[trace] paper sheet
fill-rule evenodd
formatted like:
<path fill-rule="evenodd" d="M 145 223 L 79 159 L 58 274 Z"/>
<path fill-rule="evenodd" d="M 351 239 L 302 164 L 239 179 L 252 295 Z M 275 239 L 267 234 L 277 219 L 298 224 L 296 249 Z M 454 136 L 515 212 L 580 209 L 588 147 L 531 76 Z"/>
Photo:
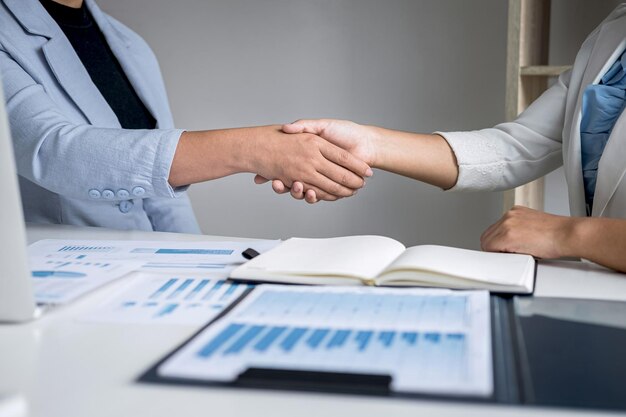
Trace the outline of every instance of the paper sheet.
<path fill-rule="evenodd" d="M 161 376 L 226 382 L 235 380 L 240 373 L 251 367 L 391 375 L 393 391 L 485 396 L 493 393 L 489 297 L 486 291 L 453 292 L 448 290 L 333 287 L 304 287 L 261 285 L 227 315 L 203 331 L 159 367 L 158 372 Z"/>
<path fill-rule="evenodd" d="M 167 276 L 141 273 L 128 286 L 120 291 L 109 300 L 84 317 L 85 321 L 135 323 L 160 323 L 194 325 L 207 323 L 218 315 L 235 300 L 242 295 L 244 291 L 252 287 L 245 284 L 226 282 L 227 273 L 216 273 L 210 278 L 206 276 L 200 277 Z"/>
<path fill-rule="evenodd" d="M 69 260 L 30 256 L 29 263 L 33 280 L 35 300 L 40 303 L 64 304 L 107 283 L 117 279 L 141 267 L 141 262 L 133 261 L 93 260 Z"/>
<path fill-rule="evenodd" d="M 242 252 L 249 248 L 254 248 L 257 252 L 262 253 L 278 245 L 280 240 L 264 240 L 240 242 L 215 241 L 195 242 L 99 240 L 95 241 L 85 240 L 50 240 L 39 241 L 29 246 L 29 256 L 58 259 L 84 261 L 91 260 L 125 260 L 141 262 L 140 269 L 144 271 L 171 273 L 213 271 L 224 270 L 228 265 L 244 263 L 246 259 L 242 256 Z"/>

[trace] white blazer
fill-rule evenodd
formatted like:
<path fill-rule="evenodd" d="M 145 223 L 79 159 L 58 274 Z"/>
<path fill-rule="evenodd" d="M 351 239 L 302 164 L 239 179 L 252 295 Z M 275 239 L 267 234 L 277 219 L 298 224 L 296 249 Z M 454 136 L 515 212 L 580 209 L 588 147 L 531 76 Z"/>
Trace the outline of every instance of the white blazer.
<path fill-rule="evenodd" d="M 577 55 L 573 68 L 560 76 L 557 83 L 537 99 L 515 121 L 498 125 L 492 128 L 469 132 L 438 132 L 448 141 L 456 156 L 459 166 L 459 177 L 456 185 L 450 190 L 499 190 L 513 188 L 545 175 L 563 164 L 568 187 L 570 209 L 572 216 L 586 216 L 581 160 L 580 126 L 581 120 L 581 103 L 584 90 L 589 84 L 597 83 L 626 48 L 626 3 L 617 7 L 586 39 Z M 597 181 L 592 216 L 603 217 L 626 218 L 626 112 L 623 112 L 616 122 L 599 164 Z"/>

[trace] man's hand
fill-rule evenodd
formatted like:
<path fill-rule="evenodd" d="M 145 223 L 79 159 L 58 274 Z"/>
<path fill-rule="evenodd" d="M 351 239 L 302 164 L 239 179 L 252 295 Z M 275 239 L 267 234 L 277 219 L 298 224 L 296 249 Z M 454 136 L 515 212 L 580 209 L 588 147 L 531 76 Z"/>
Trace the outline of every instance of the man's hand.
<path fill-rule="evenodd" d="M 569 248 L 574 226 L 577 218 L 554 215 L 519 206 L 515 206 L 505 214 L 499 221 L 488 228 L 481 237 L 481 246 L 483 250 L 494 252 L 508 252 L 529 254 L 539 258 L 558 258 L 566 256 L 573 256 Z"/>
<path fill-rule="evenodd" d="M 370 166 L 374 164 L 376 157 L 374 142 L 376 136 L 375 129 L 348 121 L 325 119 L 317 120 L 300 120 L 282 127 L 283 132 L 290 134 L 314 134 L 343 149 Z M 311 204 L 323 199 L 329 199 L 318 193 L 316 189 L 309 187 L 301 181 L 295 181 L 290 187 L 284 182 L 273 177 L 272 186 L 275 192 L 282 194 L 288 192 L 296 199 L 304 199 Z M 255 183 L 260 184 L 267 182 L 269 178 L 260 173 L 255 178 Z"/>

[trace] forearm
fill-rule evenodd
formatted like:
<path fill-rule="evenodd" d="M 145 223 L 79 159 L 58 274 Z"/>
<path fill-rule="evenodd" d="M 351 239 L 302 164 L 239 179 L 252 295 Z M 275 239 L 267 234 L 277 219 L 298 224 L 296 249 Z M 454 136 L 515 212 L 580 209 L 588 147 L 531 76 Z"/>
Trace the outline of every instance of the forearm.
<path fill-rule="evenodd" d="M 240 128 L 220 130 L 185 132 L 181 135 L 171 167 L 169 179 L 170 184 L 175 187 L 206 181 L 244 172 L 254 172 L 251 155 L 260 155 L 258 148 L 262 133 L 260 128 Z"/>
<path fill-rule="evenodd" d="M 443 189 L 449 189 L 455 185 L 458 175 L 458 168 L 455 155 L 445 139 L 439 135 L 431 134 L 420 134 L 404 132 L 375 127 L 370 127 L 375 133 L 374 145 L 375 149 L 375 159 L 373 163 L 374 167 L 416 179 L 439 187 Z"/>
<path fill-rule="evenodd" d="M 563 256 L 570 256 L 583 258 L 616 270 L 622 272 L 626 272 L 626 220 L 620 219 L 598 218 L 570 218 L 571 225 L 564 238 L 564 243 Z"/>
<path fill-rule="evenodd" d="M 170 169 L 169 184 L 174 187 L 215 179 L 242 172 L 255 173 L 263 177 L 279 180 L 290 187 L 295 180 L 301 181 L 316 192 L 323 199 L 330 200 L 351 195 L 365 183 L 362 177 L 372 175 L 369 166 L 346 151 L 314 135 L 306 133 L 291 135 L 285 134 L 278 125 L 257 127 L 197 132 L 186 132 L 181 135 Z"/>

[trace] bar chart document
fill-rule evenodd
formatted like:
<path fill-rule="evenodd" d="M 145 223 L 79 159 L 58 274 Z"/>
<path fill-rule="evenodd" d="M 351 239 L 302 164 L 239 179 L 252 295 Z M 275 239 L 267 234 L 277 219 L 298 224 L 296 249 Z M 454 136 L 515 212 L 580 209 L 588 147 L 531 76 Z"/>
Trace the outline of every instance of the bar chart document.
<path fill-rule="evenodd" d="M 29 262 L 33 283 L 35 300 L 39 303 L 63 304 L 73 300 L 110 282 L 127 275 L 141 266 L 141 262 L 134 261 L 126 262 L 107 260 L 72 260 L 30 257 Z"/>
<path fill-rule="evenodd" d="M 206 276 L 199 277 L 167 276 L 141 273 L 128 285 L 119 291 L 110 299 L 84 317 L 84 321 L 138 323 L 157 323 L 191 325 L 204 324 L 216 317 L 251 286 L 239 283 L 231 283 L 226 281 L 227 273 L 221 274 L 216 273 L 210 278 Z"/>
<path fill-rule="evenodd" d="M 485 291 L 471 291 L 457 292 L 448 290 L 335 287 L 304 287 L 260 285 L 228 314 L 201 332 L 162 364 L 157 371 L 159 376 L 219 382 L 232 382 L 248 369 L 292 370 L 390 376 L 390 389 L 395 392 L 487 397 L 493 393 L 489 294 Z"/>
<path fill-rule="evenodd" d="M 197 273 L 223 270 L 229 265 L 244 263 L 246 259 L 241 255 L 246 249 L 251 248 L 257 252 L 262 253 L 277 246 L 281 241 L 275 240 L 261 240 L 240 242 L 216 241 L 183 242 L 175 241 L 132 241 L 110 240 L 68 240 L 46 239 L 34 243 L 28 247 L 30 257 L 38 257 L 78 261 L 106 260 L 138 261 L 142 262 L 139 269 L 143 271 L 169 273 L 179 273 L 183 271 Z"/>

